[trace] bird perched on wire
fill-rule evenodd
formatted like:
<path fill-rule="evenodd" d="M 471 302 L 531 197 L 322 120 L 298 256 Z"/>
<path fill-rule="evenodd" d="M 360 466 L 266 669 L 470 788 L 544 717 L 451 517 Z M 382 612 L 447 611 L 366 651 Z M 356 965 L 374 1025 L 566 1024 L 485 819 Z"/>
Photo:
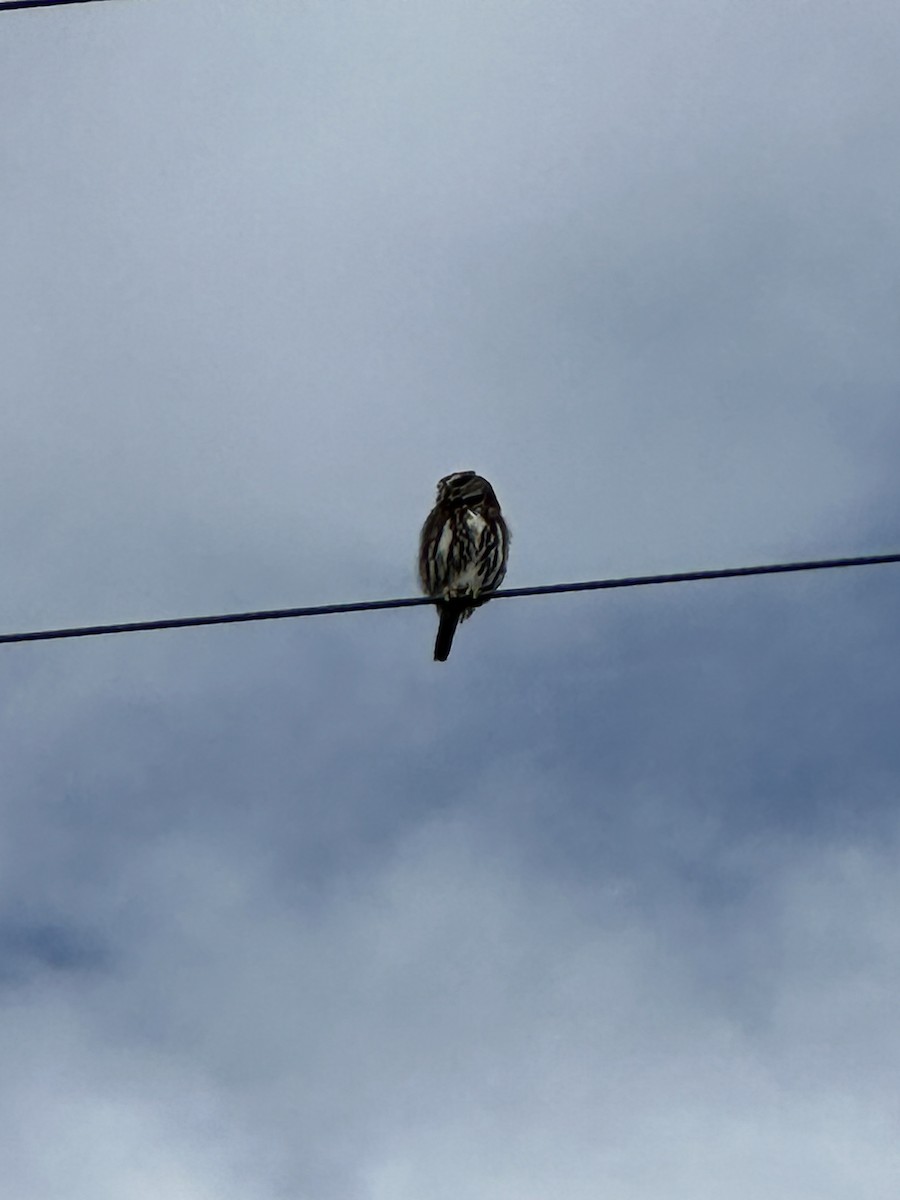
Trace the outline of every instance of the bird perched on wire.
<path fill-rule="evenodd" d="M 439 626 L 434 649 L 434 661 L 445 661 L 449 654 L 457 625 L 488 599 L 490 593 L 498 588 L 505 575 L 510 534 L 491 484 L 472 470 L 452 473 L 438 481 L 436 503 L 422 527 L 419 556 L 419 573 L 423 592 L 435 599 L 439 614 Z"/>

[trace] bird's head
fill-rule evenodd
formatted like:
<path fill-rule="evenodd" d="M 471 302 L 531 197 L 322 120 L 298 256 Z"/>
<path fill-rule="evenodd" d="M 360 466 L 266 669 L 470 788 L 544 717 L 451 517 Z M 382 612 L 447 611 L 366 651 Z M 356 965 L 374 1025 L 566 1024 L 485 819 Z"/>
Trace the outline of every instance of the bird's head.
<path fill-rule="evenodd" d="M 441 479 L 437 486 L 437 503 L 456 507 L 475 507 L 486 503 L 497 507 L 496 497 L 489 482 L 471 470 L 453 473 Z"/>

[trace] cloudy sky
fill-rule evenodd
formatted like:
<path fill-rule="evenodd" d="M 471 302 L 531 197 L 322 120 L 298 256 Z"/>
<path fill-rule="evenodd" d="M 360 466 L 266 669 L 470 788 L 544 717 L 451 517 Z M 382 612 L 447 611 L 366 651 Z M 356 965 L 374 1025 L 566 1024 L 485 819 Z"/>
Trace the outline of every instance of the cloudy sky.
<path fill-rule="evenodd" d="M 446 666 L 431 662 L 435 614 L 423 609 L 0 648 L 0 1178 L 16 1200 L 895 1200 L 900 1169 L 900 820 L 900 567 L 494 603 L 463 627 Z M 441 474 L 473 467 L 493 480 L 514 531 L 510 586 L 900 548 L 900 76 L 900 13 L 894 0 L 123 0 L 0 15 L 3 415 L 0 461 L 1 630 L 413 595 L 417 533 Z"/>

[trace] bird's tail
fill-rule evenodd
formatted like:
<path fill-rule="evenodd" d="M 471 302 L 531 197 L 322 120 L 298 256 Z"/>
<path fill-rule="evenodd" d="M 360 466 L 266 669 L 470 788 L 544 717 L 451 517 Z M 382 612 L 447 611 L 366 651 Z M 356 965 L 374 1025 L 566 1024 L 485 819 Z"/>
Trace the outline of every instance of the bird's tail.
<path fill-rule="evenodd" d="M 442 662 L 447 660 L 450 651 L 457 626 L 465 610 L 466 606 L 454 601 L 445 601 L 438 604 L 439 618 L 439 626 L 434 648 L 434 660 Z"/>

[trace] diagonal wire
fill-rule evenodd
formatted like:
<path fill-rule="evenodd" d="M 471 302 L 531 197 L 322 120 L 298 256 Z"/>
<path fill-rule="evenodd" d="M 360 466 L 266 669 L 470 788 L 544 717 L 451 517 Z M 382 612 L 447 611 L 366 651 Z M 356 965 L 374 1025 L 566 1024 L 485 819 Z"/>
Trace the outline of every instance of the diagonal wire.
<path fill-rule="evenodd" d="M 266 610 L 195 617 L 177 618 L 0 634 L 0 644 L 63 639 L 202 626 L 232 624 L 422 606 L 435 603 L 433 597 L 404 598 Z M 900 563 L 900 553 L 881 555 L 806 561 L 677 573 L 627 577 L 499 590 L 490 594 L 490 600 L 563 593 L 614 589 L 751 576 L 780 574 L 894 563 Z"/>
<path fill-rule="evenodd" d="M 0 0 L 0 11 L 8 11 L 32 8 L 47 8 L 70 4 L 81 3 L 102 2 L 102 0 Z"/>

